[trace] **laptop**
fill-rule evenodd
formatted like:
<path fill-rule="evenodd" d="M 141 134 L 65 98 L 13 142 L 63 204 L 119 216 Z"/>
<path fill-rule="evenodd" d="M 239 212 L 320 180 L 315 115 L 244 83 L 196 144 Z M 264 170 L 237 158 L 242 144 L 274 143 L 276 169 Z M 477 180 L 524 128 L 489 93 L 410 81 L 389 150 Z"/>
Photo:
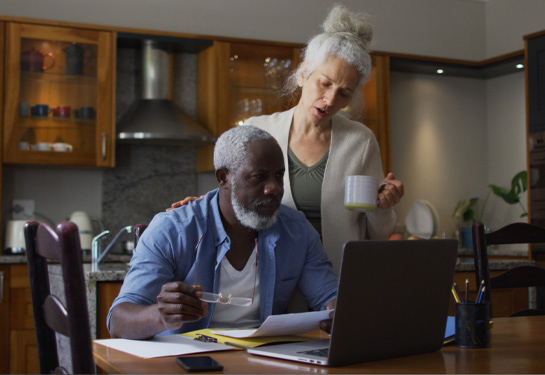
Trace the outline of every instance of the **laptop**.
<path fill-rule="evenodd" d="M 436 351 L 443 346 L 458 248 L 457 240 L 438 240 L 351 241 L 344 244 L 334 319 L 330 339 L 293 343 L 276 344 L 247 349 L 248 353 L 264 356 L 328 366 L 338 366 Z"/>

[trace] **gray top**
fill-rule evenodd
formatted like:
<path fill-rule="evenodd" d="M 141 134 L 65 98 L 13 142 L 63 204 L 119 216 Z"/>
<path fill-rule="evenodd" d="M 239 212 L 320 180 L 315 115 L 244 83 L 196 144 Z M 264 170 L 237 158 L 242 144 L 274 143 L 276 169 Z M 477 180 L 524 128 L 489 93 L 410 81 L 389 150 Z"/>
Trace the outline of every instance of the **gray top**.
<path fill-rule="evenodd" d="M 300 162 L 290 148 L 288 148 L 288 157 L 290 181 L 292 193 L 297 209 L 303 212 L 307 219 L 319 233 L 321 238 L 321 192 L 325 169 L 329 155 L 329 149 L 317 163 L 309 167 Z"/>

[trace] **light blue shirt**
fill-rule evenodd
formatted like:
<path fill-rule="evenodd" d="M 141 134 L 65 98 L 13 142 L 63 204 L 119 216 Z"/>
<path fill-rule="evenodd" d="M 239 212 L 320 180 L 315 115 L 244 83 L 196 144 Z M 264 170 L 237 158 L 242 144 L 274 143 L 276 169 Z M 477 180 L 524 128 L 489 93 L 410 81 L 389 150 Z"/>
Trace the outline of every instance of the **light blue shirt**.
<path fill-rule="evenodd" d="M 119 295 L 114 301 L 108 315 L 108 328 L 113 309 L 120 303 L 129 302 L 147 306 L 155 303 L 162 286 L 168 282 L 179 281 L 189 284 L 195 284 L 195 248 L 199 238 L 203 235 L 197 254 L 198 259 L 197 282 L 203 286 L 203 290 L 218 293 L 221 261 L 230 249 L 230 240 L 223 227 L 218 204 L 218 188 L 204 197 L 174 210 L 157 214 L 141 237 L 133 253 L 131 267 L 126 276 Z M 260 316 L 262 323 L 269 315 L 285 313 L 290 297 L 297 286 L 312 310 L 322 310 L 336 295 L 337 277 L 327 256 L 324 251 L 318 234 L 302 213 L 281 204 L 278 210 L 278 218 L 275 225 L 258 233 L 258 261 L 260 294 Z M 165 331 L 160 334 L 174 334 L 207 328 L 215 305 L 209 304 L 209 315 L 197 322 L 185 323 L 178 331 Z"/>

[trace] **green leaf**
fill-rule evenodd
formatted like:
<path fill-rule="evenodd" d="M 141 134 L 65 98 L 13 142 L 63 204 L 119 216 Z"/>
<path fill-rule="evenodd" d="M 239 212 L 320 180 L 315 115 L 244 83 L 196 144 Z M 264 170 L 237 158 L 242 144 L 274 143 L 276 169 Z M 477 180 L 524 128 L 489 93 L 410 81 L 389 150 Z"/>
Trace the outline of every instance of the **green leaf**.
<path fill-rule="evenodd" d="M 516 204 L 520 202 L 519 195 L 527 190 L 527 172 L 524 170 L 515 175 L 512 180 L 511 185 L 511 190 L 509 191 L 503 188 L 493 184 L 489 185 L 495 195 L 503 199 L 506 203 L 511 204 Z"/>
<path fill-rule="evenodd" d="M 466 221 L 473 221 L 473 218 L 475 214 L 474 210 L 470 208 L 465 211 L 463 215 L 463 220 Z"/>
<path fill-rule="evenodd" d="M 470 208 L 475 206 L 478 201 L 479 198 L 472 198 L 468 200 L 463 200 L 459 201 L 452 215 L 452 217 L 458 217 L 463 218 L 464 221 L 471 220 L 473 215 L 474 215 L 474 211 Z M 467 215 L 471 215 L 470 219 L 466 219 Z M 472 213 L 468 214 L 468 212 L 469 211 Z"/>
<path fill-rule="evenodd" d="M 462 217 L 465 212 L 469 206 L 469 201 L 467 200 L 462 200 L 458 202 L 452 215 L 452 217 Z"/>
<path fill-rule="evenodd" d="M 511 185 L 512 187 L 511 191 L 512 191 L 517 195 L 527 190 L 527 172 L 528 171 L 524 170 L 517 174 L 513 177 Z"/>
<path fill-rule="evenodd" d="M 475 198 L 471 198 L 470 201 L 469 207 L 472 207 L 476 205 L 479 199 L 478 197 L 473 197 Z"/>

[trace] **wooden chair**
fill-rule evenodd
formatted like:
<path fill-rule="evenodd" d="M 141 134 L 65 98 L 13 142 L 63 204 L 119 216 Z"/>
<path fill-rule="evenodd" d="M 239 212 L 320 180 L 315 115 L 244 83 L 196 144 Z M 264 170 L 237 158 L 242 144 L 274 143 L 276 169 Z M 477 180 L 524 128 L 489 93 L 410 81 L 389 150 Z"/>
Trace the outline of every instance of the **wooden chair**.
<path fill-rule="evenodd" d="M 134 242 L 134 247 L 136 248 L 138 242 L 145 229 L 147 228 L 147 225 L 143 224 L 138 224 L 133 227 L 135 239 Z"/>
<path fill-rule="evenodd" d="M 77 225 L 71 222 L 62 222 L 57 226 L 56 231 L 47 224 L 40 224 L 34 221 L 30 221 L 25 224 L 24 230 L 34 318 L 35 323 L 40 370 L 42 374 L 57 373 L 68 373 L 67 369 L 59 366 L 59 359 L 55 332 L 69 337 L 72 363 L 72 373 L 79 374 L 87 374 L 96 372 L 93 358 L 86 290 L 82 261 L 82 256 Z M 62 268 L 66 305 L 61 302 L 57 296 L 50 294 L 49 273 L 47 267 L 47 259 L 59 261 Z"/>
<path fill-rule="evenodd" d="M 545 243 L 545 228 L 526 223 L 514 223 L 506 226 L 493 232 L 485 233 L 483 224 L 474 224 L 472 229 L 473 235 L 473 244 L 475 264 L 476 285 L 480 285 L 482 279 L 486 288 L 485 292 L 483 295 L 483 300 L 490 301 L 490 293 L 491 289 L 509 288 L 536 287 L 537 295 L 537 309 L 528 309 L 516 312 L 510 316 L 545 315 L 545 270 L 541 268 L 532 266 L 520 266 L 507 271 L 495 277 L 490 278 L 489 266 L 487 250 L 488 245 Z M 492 305 L 489 312 L 492 318 Z"/>

